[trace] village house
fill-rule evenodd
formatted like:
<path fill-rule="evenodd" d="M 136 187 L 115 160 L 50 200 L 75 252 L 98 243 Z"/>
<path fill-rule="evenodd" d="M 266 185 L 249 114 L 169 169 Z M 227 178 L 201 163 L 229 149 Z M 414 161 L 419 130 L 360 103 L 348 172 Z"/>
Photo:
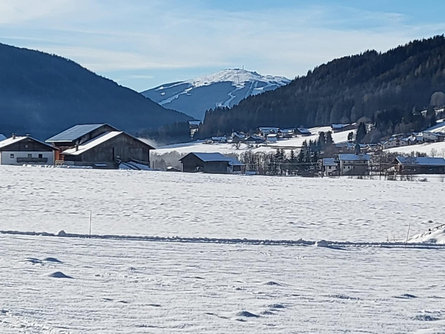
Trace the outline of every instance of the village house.
<path fill-rule="evenodd" d="M 400 174 L 445 174 L 445 158 L 427 157 L 408 157 L 398 156 L 394 162 L 394 168 L 397 173 Z"/>
<path fill-rule="evenodd" d="M 107 124 L 87 124 L 83 125 L 77 125 L 62 132 L 48 139 L 47 142 L 52 144 L 60 149 L 57 161 L 60 164 L 80 166 L 88 166 L 96 168 L 118 168 L 120 163 L 134 162 L 143 165 L 149 166 L 149 152 L 153 147 L 141 140 L 136 138 Z"/>
<path fill-rule="evenodd" d="M 337 123 L 335 124 L 331 124 L 331 128 L 334 133 L 350 130 L 356 129 L 356 125 L 354 124 L 345 124 Z"/>
<path fill-rule="evenodd" d="M 244 142 L 248 145 L 257 145 L 265 142 L 265 139 L 263 137 L 256 135 L 252 135 L 248 137 L 247 137 Z"/>
<path fill-rule="evenodd" d="M 280 129 L 277 127 L 259 127 L 259 133 L 263 136 L 265 137 L 270 134 L 278 134 L 278 133 Z"/>
<path fill-rule="evenodd" d="M 338 165 L 334 158 L 324 158 L 322 159 L 321 160 L 321 171 L 324 177 L 325 176 L 331 176 L 338 175 Z"/>
<path fill-rule="evenodd" d="M 367 154 L 338 154 L 339 167 L 339 171 L 340 175 L 369 175 L 369 164 L 370 156 Z"/>
<path fill-rule="evenodd" d="M 0 165 L 21 165 L 25 164 L 48 165 L 54 165 L 54 152 L 58 150 L 52 146 L 42 142 L 29 136 L 18 136 L 14 135 L 10 138 L 0 141 Z"/>
<path fill-rule="evenodd" d="M 192 152 L 180 159 L 183 166 L 183 172 L 199 172 L 220 174 L 235 173 L 244 173 L 245 169 L 245 165 L 234 158 L 226 156 L 220 153 L 202 153 Z"/>
<path fill-rule="evenodd" d="M 266 136 L 266 142 L 269 143 L 276 143 L 278 141 L 278 137 L 277 134 L 275 134 L 271 133 Z"/>
<path fill-rule="evenodd" d="M 298 127 L 295 132 L 298 134 L 302 135 L 303 136 L 310 136 L 311 134 L 310 130 L 306 128 L 302 127 Z"/>
<path fill-rule="evenodd" d="M 279 136 L 283 138 L 292 138 L 294 136 L 296 128 L 288 128 L 286 129 L 280 129 L 279 132 Z"/>

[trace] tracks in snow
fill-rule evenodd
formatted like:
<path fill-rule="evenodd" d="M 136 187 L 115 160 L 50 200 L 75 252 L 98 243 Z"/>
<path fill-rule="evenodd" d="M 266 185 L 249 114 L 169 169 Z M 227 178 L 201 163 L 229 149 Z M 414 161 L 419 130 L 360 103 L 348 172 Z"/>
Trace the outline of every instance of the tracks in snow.
<path fill-rule="evenodd" d="M 355 242 L 329 241 L 323 240 L 317 241 L 305 240 L 301 239 L 297 240 L 279 240 L 257 239 L 235 238 L 216 238 L 194 237 L 184 237 L 174 236 L 170 237 L 150 236 L 114 235 L 99 235 L 77 234 L 66 233 L 62 230 L 57 234 L 45 232 L 35 232 L 4 230 L 0 230 L 0 234 L 7 235 L 42 236 L 48 237 L 65 238 L 87 238 L 92 239 L 115 240 L 141 241 L 154 242 L 194 243 L 195 244 L 205 243 L 216 244 L 254 245 L 281 246 L 313 246 L 322 247 L 340 250 L 346 250 L 349 248 L 364 248 L 368 247 L 379 248 L 400 248 L 423 249 L 445 249 L 445 244 L 421 243 L 391 242 Z"/>

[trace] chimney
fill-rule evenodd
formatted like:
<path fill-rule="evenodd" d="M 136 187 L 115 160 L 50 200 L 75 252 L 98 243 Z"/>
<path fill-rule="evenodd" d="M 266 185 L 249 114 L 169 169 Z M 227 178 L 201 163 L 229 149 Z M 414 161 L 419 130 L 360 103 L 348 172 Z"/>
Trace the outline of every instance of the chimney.
<path fill-rule="evenodd" d="M 78 151 L 79 147 L 79 146 L 77 143 L 75 146 L 75 151 Z"/>
<path fill-rule="evenodd" d="M 12 139 L 15 139 L 16 137 L 15 133 L 12 133 Z"/>

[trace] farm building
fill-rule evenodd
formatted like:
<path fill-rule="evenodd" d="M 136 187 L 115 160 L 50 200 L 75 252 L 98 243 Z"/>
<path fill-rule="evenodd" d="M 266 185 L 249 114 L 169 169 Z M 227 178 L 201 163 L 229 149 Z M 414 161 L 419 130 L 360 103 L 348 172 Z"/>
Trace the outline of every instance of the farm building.
<path fill-rule="evenodd" d="M 14 135 L 10 138 L 0 141 L 0 164 L 5 165 L 18 165 L 29 164 L 52 165 L 54 164 L 54 152 L 58 150 L 50 145 L 49 145 L 29 136 L 16 136 Z"/>
<path fill-rule="evenodd" d="M 369 164 L 370 156 L 366 154 L 338 154 L 339 167 L 339 171 L 340 175 L 367 175 L 369 172 Z"/>
<path fill-rule="evenodd" d="M 153 147 L 142 141 L 122 131 L 118 131 L 112 126 L 105 124 L 86 124 L 82 125 L 77 125 L 58 134 L 48 139 L 47 142 L 52 144 L 62 149 L 57 159 L 60 164 L 85 166 L 89 166 L 97 168 L 117 168 L 120 163 L 124 163 L 132 161 L 149 166 L 149 152 Z"/>
<path fill-rule="evenodd" d="M 404 157 L 400 156 L 395 159 L 394 166 L 397 173 L 402 174 L 445 174 L 445 158 L 425 157 Z"/>
<path fill-rule="evenodd" d="M 198 153 L 192 152 L 180 159 L 183 166 L 183 172 L 195 172 L 214 173 L 218 174 L 237 173 L 243 173 L 246 166 L 234 158 L 225 156 L 220 153 Z"/>

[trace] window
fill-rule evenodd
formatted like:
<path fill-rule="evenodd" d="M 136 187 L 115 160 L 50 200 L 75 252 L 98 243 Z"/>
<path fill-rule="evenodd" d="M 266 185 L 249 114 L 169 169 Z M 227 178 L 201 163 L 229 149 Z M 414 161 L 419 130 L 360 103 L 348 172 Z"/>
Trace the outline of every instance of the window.
<path fill-rule="evenodd" d="M 32 158 L 32 154 L 30 152 L 28 155 L 28 158 Z"/>
<path fill-rule="evenodd" d="M 14 158 L 14 154 L 12 152 L 10 155 L 11 160 L 12 159 Z"/>
<path fill-rule="evenodd" d="M 38 158 L 43 158 L 43 154 L 38 154 Z"/>

